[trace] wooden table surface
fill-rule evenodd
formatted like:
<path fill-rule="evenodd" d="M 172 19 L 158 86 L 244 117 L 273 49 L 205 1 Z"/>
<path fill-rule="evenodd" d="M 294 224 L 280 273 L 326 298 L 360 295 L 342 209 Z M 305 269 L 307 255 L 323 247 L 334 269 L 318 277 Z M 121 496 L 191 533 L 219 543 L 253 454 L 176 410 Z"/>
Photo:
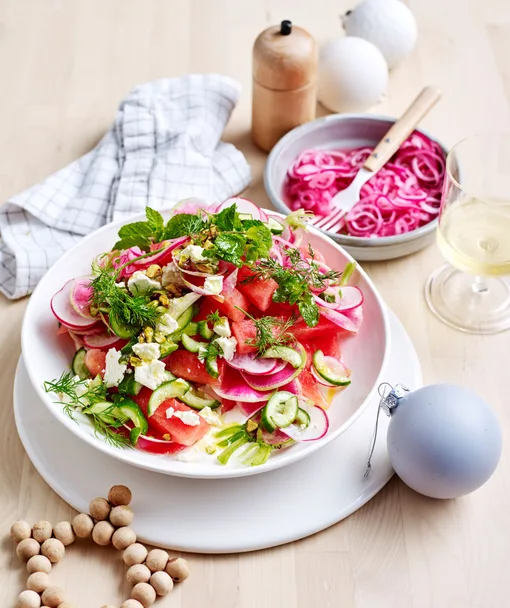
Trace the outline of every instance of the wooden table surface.
<path fill-rule="evenodd" d="M 286 18 L 307 27 L 320 43 L 340 33 L 339 15 L 356 3 L 341 0 L 105 0 L 0 0 L 0 201 L 29 186 L 91 148 L 110 125 L 119 102 L 134 84 L 162 77 L 217 70 L 242 82 L 243 94 L 225 136 L 241 148 L 252 165 L 254 179 L 246 194 L 261 205 L 268 205 L 261 178 L 266 156 L 250 142 L 251 45 L 259 31 Z M 499 468 L 483 489 L 457 501 L 435 501 L 419 496 L 394 479 L 367 505 L 343 522 L 311 538 L 281 548 L 237 556 L 190 556 L 193 577 L 157 605 L 170 608 L 306 608 L 310 607 L 403 608 L 495 608 L 509 605 L 510 521 L 510 454 L 507 442 Z M 509 127 L 510 67 L 510 2 L 502 0 L 410 0 L 420 28 L 419 46 L 411 58 L 392 73 L 387 98 L 373 110 L 394 115 L 401 112 L 424 84 L 435 84 L 443 89 L 443 98 L 422 125 L 449 146 L 470 133 Z M 427 310 L 422 292 L 426 278 L 442 261 L 434 245 L 422 252 L 402 260 L 365 265 L 384 297 L 403 322 L 420 356 L 425 382 L 450 381 L 463 384 L 483 394 L 499 416 L 506 440 L 510 431 L 510 412 L 507 386 L 509 333 L 485 337 L 465 335 L 443 325 Z M 15 431 L 11 393 L 20 347 L 20 325 L 26 301 L 11 303 L 0 296 L 0 395 L 0 533 L 0 607 L 9 608 L 24 585 L 26 574 L 19 564 L 7 532 L 14 519 L 58 521 L 72 516 L 72 510 L 44 483 L 27 458 Z M 97 608 L 108 601 L 118 605 L 128 592 L 123 580 L 124 566 L 113 550 L 96 551 L 90 547 L 72 550 L 55 572 L 55 580 L 64 584 L 80 608 Z"/>

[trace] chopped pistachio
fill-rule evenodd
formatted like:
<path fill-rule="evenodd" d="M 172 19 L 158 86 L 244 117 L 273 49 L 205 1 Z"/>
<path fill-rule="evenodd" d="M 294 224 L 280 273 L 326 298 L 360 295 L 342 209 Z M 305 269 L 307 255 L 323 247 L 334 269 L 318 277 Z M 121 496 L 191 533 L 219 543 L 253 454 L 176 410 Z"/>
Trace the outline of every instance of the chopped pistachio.
<path fill-rule="evenodd" d="M 139 343 L 144 343 L 145 341 L 145 337 L 143 333 L 141 333 L 138 337 L 138 339 L 137 337 Z"/>
<path fill-rule="evenodd" d="M 155 332 L 154 335 L 154 340 L 159 344 L 161 344 L 165 342 L 166 341 L 166 337 L 160 332 Z"/>
<path fill-rule="evenodd" d="M 141 366 L 143 363 L 141 359 L 135 356 L 131 356 L 129 359 L 130 364 L 134 367 Z"/>
<path fill-rule="evenodd" d="M 154 331 L 152 327 L 149 326 L 145 328 L 143 333 L 144 333 L 146 341 L 149 343 L 151 343 L 153 339 L 154 333 Z"/>
<path fill-rule="evenodd" d="M 159 296 L 159 301 L 163 306 L 168 307 L 169 301 L 169 299 L 167 295 L 163 294 Z"/>
<path fill-rule="evenodd" d="M 258 428 L 258 424 L 254 421 L 250 419 L 249 421 L 248 419 L 246 426 L 246 430 L 249 432 L 251 432 L 257 429 Z"/>
<path fill-rule="evenodd" d="M 212 445 L 207 445 L 205 449 L 206 453 L 213 455 L 216 451 L 216 447 Z"/>
<path fill-rule="evenodd" d="M 153 264 L 147 269 L 146 274 L 148 277 L 153 279 L 156 278 L 160 278 L 162 274 L 162 270 L 160 266 L 156 264 Z"/>
<path fill-rule="evenodd" d="M 167 433 L 162 436 L 162 439 L 166 441 L 171 441 L 171 435 Z"/>

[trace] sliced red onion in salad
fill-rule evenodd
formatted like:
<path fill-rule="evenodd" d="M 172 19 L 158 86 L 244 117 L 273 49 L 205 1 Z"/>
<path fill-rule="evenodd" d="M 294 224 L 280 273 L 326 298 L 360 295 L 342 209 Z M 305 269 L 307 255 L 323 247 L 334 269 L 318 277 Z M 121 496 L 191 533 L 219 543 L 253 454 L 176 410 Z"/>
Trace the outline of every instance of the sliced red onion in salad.
<path fill-rule="evenodd" d="M 261 375 L 273 373 L 282 369 L 287 365 L 285 362 L 280 362 L 276 359 L 268 358 L 267 359 L 258 357 L 253 353 L 241 354 L 236 353 L 232 360 L 228 361 L 227 364 L 236 369 L 242 372 L 246 372 L 252 375 Z"/>
<path fill-rule="evenodd" d="M 362 187 L 360 200 L 345 217 L 339 233 L 357 237 L 382 237 L 403 234 L 426 224 L 438 216 L 445 171 L 445 155 L 439 144 L 415 130 L 387 164 Z M 317 216 L 327 216 L 332 210 L 331 200 L 336 193 L 347 188 L 372 151 L 368 146 L 349 150 L 328 150 L 316 149 L 303 151 L 288 170 L 283 195 L 286 202 L 292 210 L 303 209 L 313 212 Z"/>

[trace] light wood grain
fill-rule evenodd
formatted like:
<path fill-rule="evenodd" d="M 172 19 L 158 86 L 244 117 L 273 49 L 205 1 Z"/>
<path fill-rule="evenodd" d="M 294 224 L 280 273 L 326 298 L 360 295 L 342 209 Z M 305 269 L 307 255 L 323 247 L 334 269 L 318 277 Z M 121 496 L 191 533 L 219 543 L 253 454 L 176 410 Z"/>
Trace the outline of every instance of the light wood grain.
<path fill-rule="evenodd" d="M 395 479 L 366 506 L 345 521 L 313 537 L 288 546 L 240 556 L 190 556 L 193 577 L 156 605 L 166 608 L 498 608 L 509 605 L 508 565 L 510 560 L 510 411 L 507 386 L 510 333 L 486 337 L 464 335 L 442 325 L 426 308 L 422 290 L 428 274 L 442 262 L 435 246 L 411 257 L 391 262 L 365 265 L 383 296 L 405 325 L 419 353 L 426 382 L 447 381 L 459 382 L 485 395 L 502 421 L 505 445 L 500 467 L 484 488 L 461 500 L 440 502 L 418 496 Z M 251 46 L 261 30 L 286 18 L 306 28 L 320 43 L 340 33 L 340 15 L 356 4 L 355 0 L 242 0 L 0 0 L 0 201 L 25 188 L 90 149 L 111 123 L 118 103 L 134 84 L 161 77 L 216 70 L 238 79 L 245 89 L 225 135 L 245 152 L 252 166 L 253 181 L 246 194 L 262 205 L 268 205 L 261 178 L 266 156 L 250 142 Z M 508 0 L 410 0 L 421 31 L 417 50 L 407 61 L 392 72 L 387 96 L 374 112 L 399 116 L 425 84 L 434 84 L 444 92 L 441 101 L 422 123 L 448 146 L 472 132 L 509 128 L 510 88 L 510 11 Z M 10 303 L 0 297 L 1 350 L 0 355 L 0 536 L 0 607 L 12 607 L 25 579 L 7 535 L 10 524 L 16 518 L 60 520 L 71 516 L 71 509 L 48 488 L 26 457 L 15 432 L 11 398 L 14 372 L 20 350 L 19 330 L 25 302 Z M 108 601 L 118 605 L 127 590 L 122 584 L 123 569 L 115 552 L 76 546 L 55 572 L 56 579 L 67 587 L 81 608 L 97 608 Z"/>

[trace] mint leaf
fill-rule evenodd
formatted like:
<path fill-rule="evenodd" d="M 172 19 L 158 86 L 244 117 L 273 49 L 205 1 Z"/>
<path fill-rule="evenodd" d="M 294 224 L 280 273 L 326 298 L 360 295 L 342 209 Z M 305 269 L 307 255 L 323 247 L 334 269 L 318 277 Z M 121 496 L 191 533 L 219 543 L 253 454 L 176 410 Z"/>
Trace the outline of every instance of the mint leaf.
<path fill-rule="evenodd" d="M 318 324 L 319 318 L 319 310 L 310 292 L 302 295 L 297 305 L 301 315 L 305 321 L 308 326 L 312 327 Z"/>
<path fill-rule="evenodd" d="M 246 240 L 244 235 L 235 233 L 229 234 L 222 233 L 217 236 L 214 244 L 215 246 L 213 251 L 215 252 L 217 256 L 224 260 L 232 263 L 239 267 L 242 267 L 242 257 L 244 253 L 246 245 Z"/>
<path fill-rule="evenodd" d="M 218 214 L 214 216 L 214 223 L 220 231 L 231 232 L 237 230 L 242 230 L 243 226 L 239 218 L 236 204 L 234 204 L 229 207 L 224 209 Z"/>
<path fill-rule="evenodd" d="M 135 237 L 143 237 L 147 238 L 152 236 L 153 232 L 151 228 L 147 222 L 136 222 L 129 224 L 125 225 L 120 228 L 118 233 L 120 238 Z"/>
<path fill-rule="evenodd" d="M 156 242 L 161 234 L 164 228 L 164 220 L 161 214 L 157 211 L 147 206 L 146 211 L 147 223 L 151 229 L 155 237 Z"/>
<path fill-rule="evenodd" d="M 199 216 L 188 214 L 177 214 L 169 219 L 163 231 L 162 238 L 163 240 L 170 239 L 174 239 L 183 236 L 189 236 L 198 233 L 206 227 L 207 223 Z"/>
<path fill-rule="evenodd" d="M 241 221 L 243 229 L 245 230 L 249 230 L 248 229 L 254 226 L 259 226 L 266 227 L 266 224 L 259 220 L 251 219 L 247 219 Z"/>
<path fill-rule="evenodd" d="M 246 235 L 248 243 L 245 254 L 247 262 L 257 261 L 257 260 L 266 258 L 269 256 L 269 252 L 273 244 L 272 235 L 269 229 L 265 225 L 261 223 L 261 225 L 254 225 L 247 230 Z"/>

